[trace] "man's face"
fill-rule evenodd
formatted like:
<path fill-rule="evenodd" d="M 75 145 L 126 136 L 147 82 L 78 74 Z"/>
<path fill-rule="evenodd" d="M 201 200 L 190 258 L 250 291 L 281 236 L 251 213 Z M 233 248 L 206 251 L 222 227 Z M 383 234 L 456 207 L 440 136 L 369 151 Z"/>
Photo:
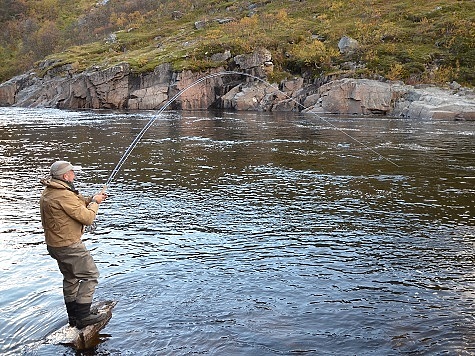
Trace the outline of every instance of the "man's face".
<path fill-rule="evenodd" d="M 75 177 L 75 174 L 73 170 L 71 170 L 69 171 L 63 175 L 65 181 L 69 182 L 73 182 Z"/>

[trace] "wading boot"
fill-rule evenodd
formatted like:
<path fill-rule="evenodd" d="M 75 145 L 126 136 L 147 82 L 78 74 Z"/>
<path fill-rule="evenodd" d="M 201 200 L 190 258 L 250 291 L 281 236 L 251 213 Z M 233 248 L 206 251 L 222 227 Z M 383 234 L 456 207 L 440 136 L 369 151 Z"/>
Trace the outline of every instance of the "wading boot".
<path fill-rule="evenodd" d="M 70 326 L 72 327 L 76 326 L 76 302 L 74 301 L 72 302 L 65 302 L 66 307 L 68 316 L 68 321 Z"/>
<path fill-rule="evenodd" d="M 99 313 L 96 311 L 91 311 L 90 306 L 91 308 L 91 303 L 86 303 L 84 304 L 80 303 L 76 303 L 76 328 L 81 329 L 88 325 L 91 325 L 99 322 L 107 318 L 107 313 Z"/>

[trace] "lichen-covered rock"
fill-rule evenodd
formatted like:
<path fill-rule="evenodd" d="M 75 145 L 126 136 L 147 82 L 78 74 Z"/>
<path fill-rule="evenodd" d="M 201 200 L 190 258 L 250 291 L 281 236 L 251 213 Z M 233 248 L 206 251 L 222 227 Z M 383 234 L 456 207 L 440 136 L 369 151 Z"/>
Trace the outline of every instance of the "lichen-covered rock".
<path fill-rule="evenodd" d="M 371 80 L 342 79 L 324 85 L 319 88 L 318 94 L 319 94 L 318 107 L 311 107 L 312 111 L 340 114 L 358 114 L 362 115 L 375 114 L 387 114 L 391 109 L 391 104 L 396 97 L 392 90 L 390 84 Z"/>
<path fill-rule="evenodd" d="M 401 97 L 401 99 L 395 103 L 394 108 L 391 112 L 392 116 L 411 118 L 438 119 L 468 120 L 472 121 L 475 120 L 475 95 L 460 95 L 454 92 L 434 87 L 428 87 L 416 88 L 410 87 L 406 95 Z"/>
<path fill-rule="evenodd" d="M 359 47 L 359 45 L 358 41 L 352 38 L 347 36 L 343 36 L 340 40 L 338 44 L 339 49 L 341 54 L 351 54 L 357 51 Z"/>
<path fill-rule="evenodd" d="M 259 78 L 265 78 L 269 72 L 273 70 L 272 56 L 270 51 L 264 48 L 260 48 L 249 54 L 238 55 L 233 58 L 234 62 L 237 66 L 239 70 L 255 76 Z"/>
<path fill-rule="evenodd" d="M 344 79 L 331 82 L 321 86 L 316 94 L 311 95 L 304 100 L 304 105 L 308 108 L 306 111 L 322 113 L 366 115 L 373 114 L 419 119 L 445 119 L 474 120 L 475 114 L 475 100 L 474 95 L 459 95 L 451 91 L 429 86 L 417 88 L 399 83 L 393 83 L 362 79 Z"/>

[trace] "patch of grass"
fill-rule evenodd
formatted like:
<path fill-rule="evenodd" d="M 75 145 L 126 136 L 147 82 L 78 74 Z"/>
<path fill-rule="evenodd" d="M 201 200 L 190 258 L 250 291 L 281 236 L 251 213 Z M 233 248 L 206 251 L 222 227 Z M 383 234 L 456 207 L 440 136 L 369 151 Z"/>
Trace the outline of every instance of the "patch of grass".
<path fill-rule="evenodd" d="M 448 78 L 470 86 L 474 86 L 475 50 L 475 2 L 471 0 L 394 0 L 330 0 L 274 1 L 264 0 L 246 1 L 166 0 L 162 1 L 140 0 L 135 1 L 115 0 L 99 6 L 97 0 L 62 0 L 62 6 L 56 9 L 57 0 L 48 0 L 25 12 L 41 29 L 42 17 L 48 14 L 48 21 L 55 21 L 62 41 L 52 45 L 58 52 L 47 57 L 54 65 L 74 63 L 76 70 L 80 71 L 94 65 L 106 67 L 120 62 L 129 62 L 133 71 L 140 73 L 151 71 L 160 63 L 170 62 L 175 69 L 205 70 L 221 64 L 210 60 L 211 55 L 229 50 L 233 56 L 251 52 L 260 46 L 272 51 L 276 78 L 312 72 L 315 76 L 349 72 L 341 67 L 348 62 L 358 63 L 358 70 L 354 71 L 355 76 L 381 77 L 412 82 L 442 83 Z M 35 53 L 24 53 L 23 34 L 14 27 L 20 24 L 12 20 L 4 25 L 6 34 L 0 42 L 0 81 L 19 71 L 25 71 L 35 58 Z M 344 34 L 358 40 L 359 48 L 354 54 L 344 55 L 339 53 L 338 42 Z M 30 40 L 49 41 L 37 34 L 32 26 Z M 201 21 L 206 25 L 198 30 L 195 26 L 196 21 Z M 6 53 L 7 48 L 23 49 Z"/>

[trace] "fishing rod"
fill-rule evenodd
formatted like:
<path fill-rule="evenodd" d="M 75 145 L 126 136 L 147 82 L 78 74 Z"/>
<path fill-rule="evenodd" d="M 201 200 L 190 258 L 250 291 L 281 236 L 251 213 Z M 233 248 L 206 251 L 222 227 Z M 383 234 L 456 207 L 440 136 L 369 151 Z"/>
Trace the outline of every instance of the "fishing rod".
<path fill-rule="evenodd" d="M 103 194 L 110 185 L 124 163 L 130 155 L 135 147 L 162 112 L 167 109 L 170 105 L 184 93 L 191 88 L 211 78 L 229 75 L 235 75 L 246 76 L 254 79 L 262 83 L 276 91 L 281 93 L 288 99 L 304 110 L 308 110 L 308 108 L 286 93 L 279 89 L 273 86 L 268 82 L 256 76 L 246 73 L 234 71 L 222 71 L 204 76 L 182 89 L 171 98 L 147 123 L 129 145 L 111 173 L 102 190 Z M 348 133 L 343 130 L 312 110 L 306 112 L 312 114 L 332 127 L 345 135 L 362 146 L 366 148 L 381 158 L 394 165 L 399 167 L 395 162 L 376 151 Z"/>

